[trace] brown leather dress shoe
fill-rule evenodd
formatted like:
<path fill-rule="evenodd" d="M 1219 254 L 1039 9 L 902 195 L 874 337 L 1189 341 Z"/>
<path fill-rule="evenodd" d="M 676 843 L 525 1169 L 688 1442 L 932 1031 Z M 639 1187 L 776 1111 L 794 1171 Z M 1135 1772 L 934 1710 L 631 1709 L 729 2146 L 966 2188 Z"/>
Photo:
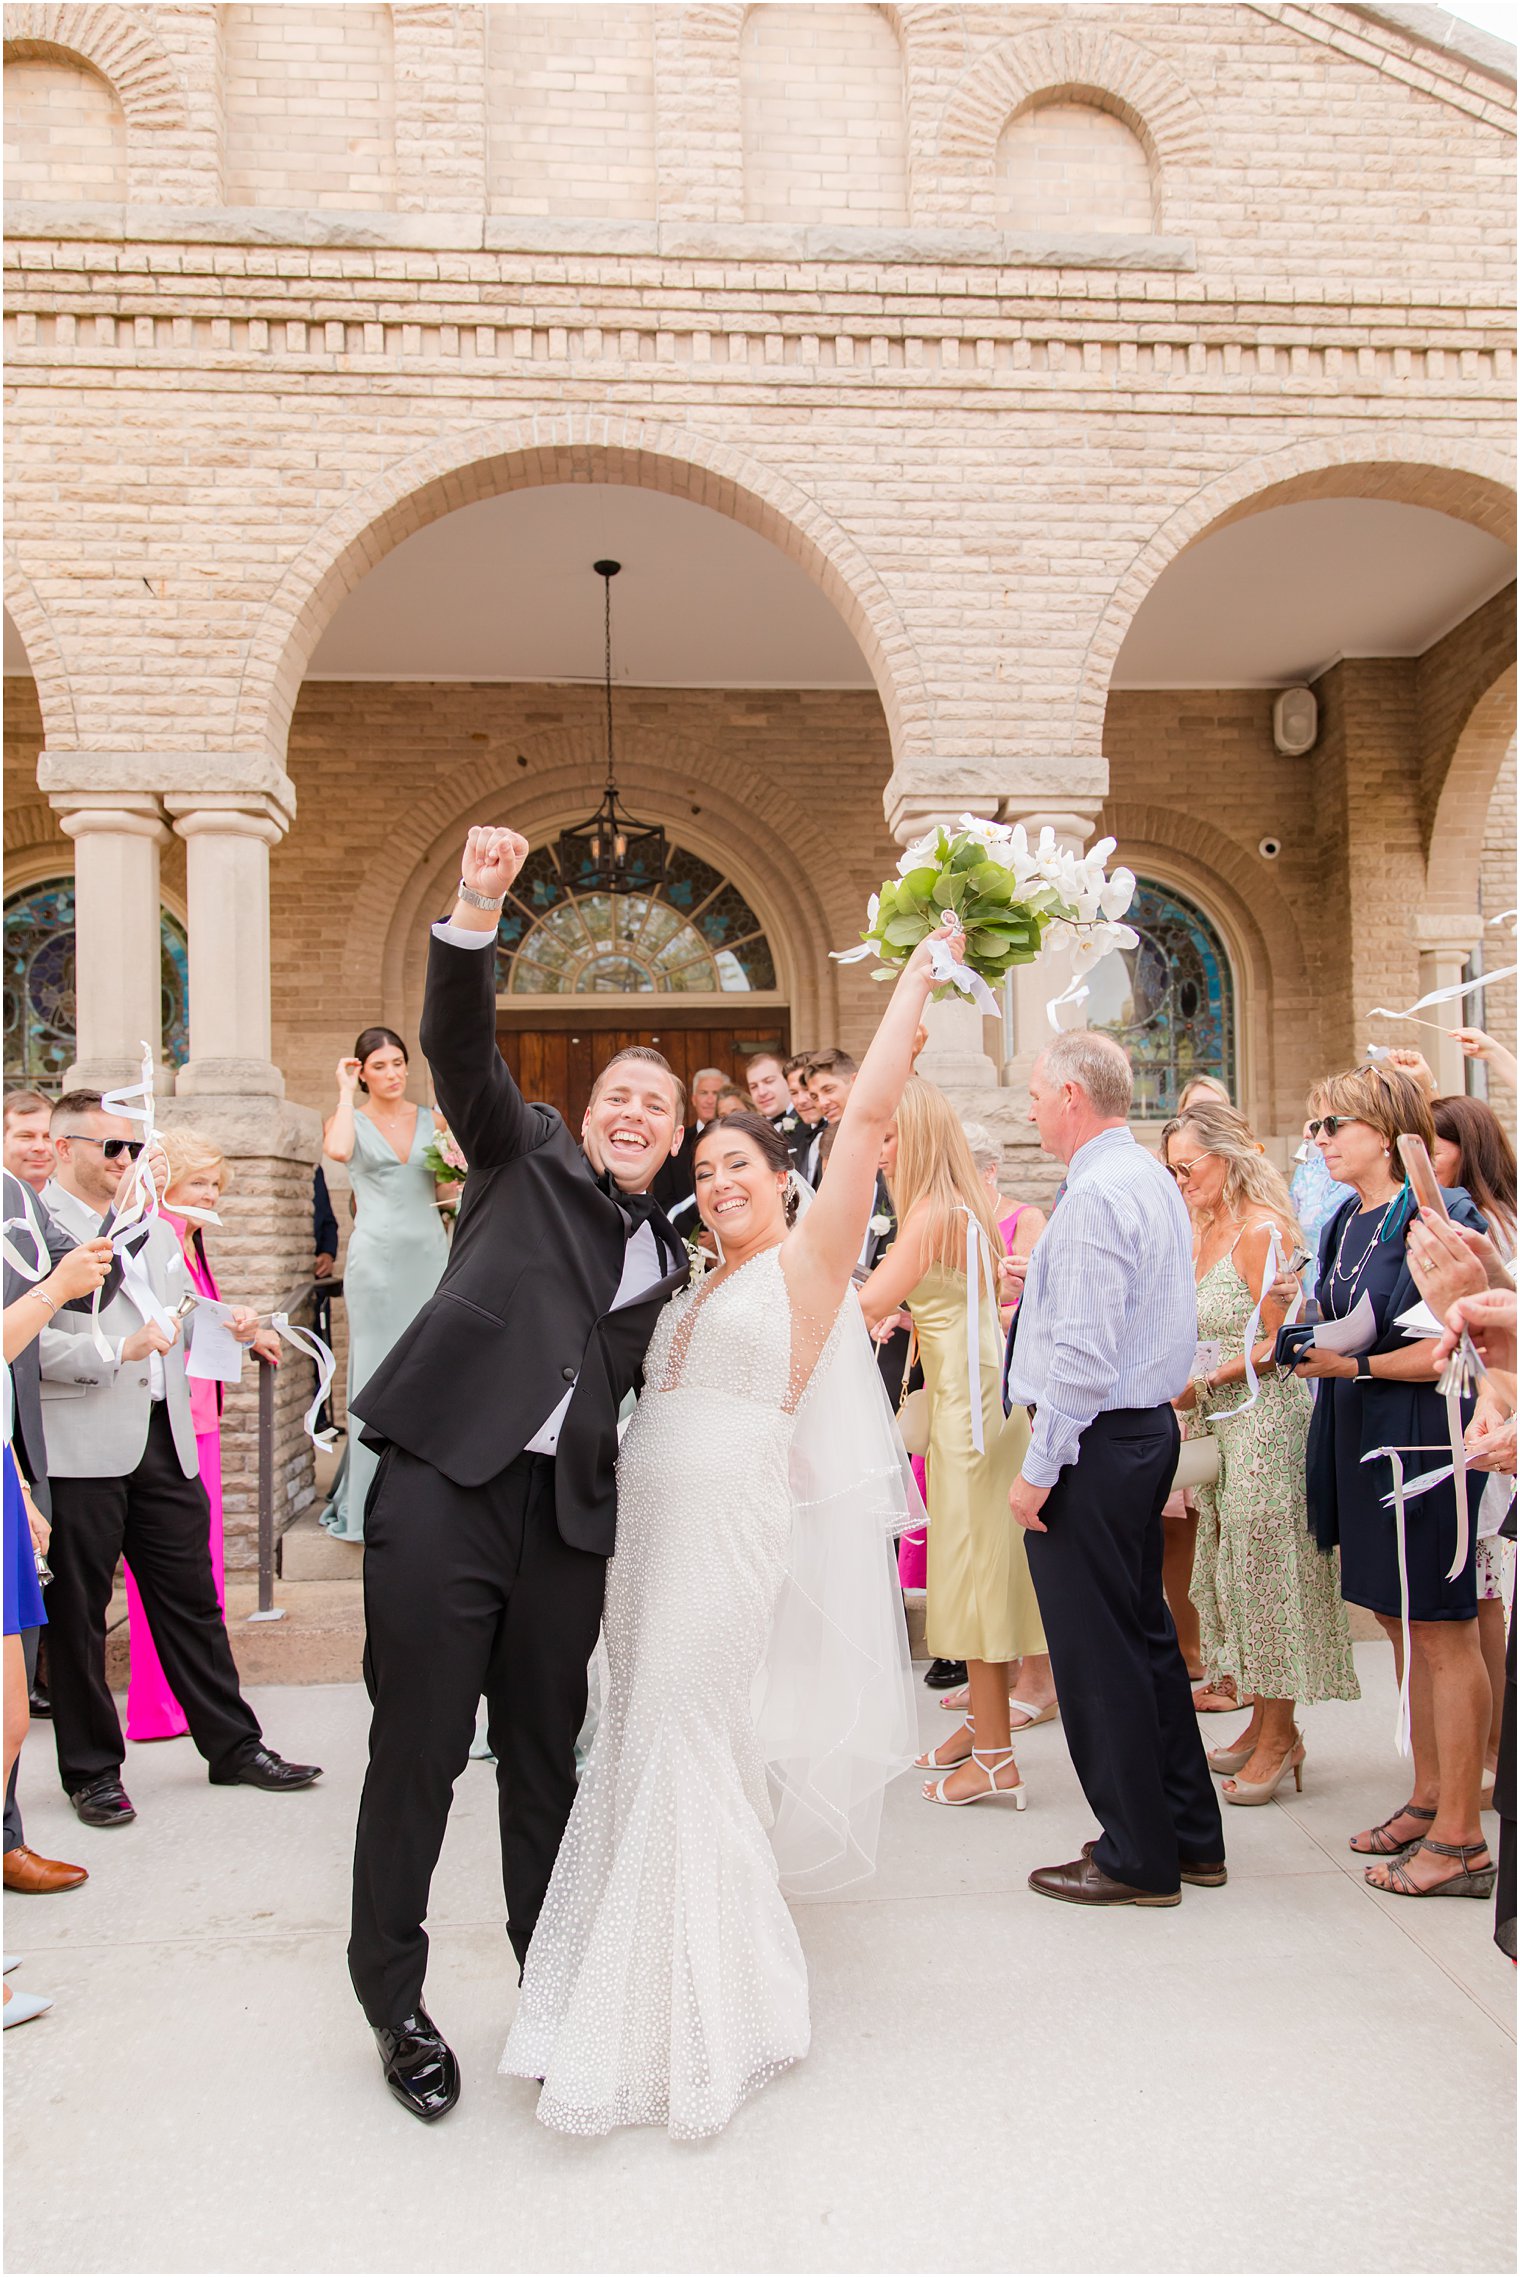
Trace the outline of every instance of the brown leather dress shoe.
<path fill-rule="evenodd" d="M 1227 1864 L 1222 1860 L 1207 1862 L 1181 1860 L 1178 1873 L 1183 1883 L 1203 1887 L 1221 1887 L 1228 1882 Z M 1096 1840 L 1083 1844 L 1083 1857 L 1090 1859 L 1096 1846 Z"/>
<path fill-rule="evenodd" d="M 22 1844 L 4 1852 L 3 1885 L 5 1890 L 31 1894 L 44 1894 L 75 1888 L 89 1879 L 87 1870 L 80 1866 L 44 1858 Z"/>
<path fill-rule="evenodd" d="M 1170 1907 L 1180 1903 L 1180 1890 L 1170 1893 L 1155 1893 L 1113 1880 L 1096 1867 L 1085 1851 L 1083 1857 L 1064 1865 L 1036 1870 L 1029 1875 L 1029 1887 L 1037 1893 L 1071 1903 L 1095 1906 L 1133 1905 L 1155 1907 Z"/>

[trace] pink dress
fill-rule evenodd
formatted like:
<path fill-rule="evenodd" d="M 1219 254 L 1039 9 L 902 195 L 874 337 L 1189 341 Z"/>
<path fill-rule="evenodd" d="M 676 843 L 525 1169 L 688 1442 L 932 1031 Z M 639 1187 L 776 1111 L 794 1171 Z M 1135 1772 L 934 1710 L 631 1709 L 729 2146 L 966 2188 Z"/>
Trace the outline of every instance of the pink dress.
<path fill-rule="evenodd" d="M 126 1737 L 134 1742 L 168 1739 L 186 1734 L 188 1723 L 161 1667 L 148 1622 L 130 1567 L 124 1568 L 129 1620 L 130 1658 Z M 220 1422 L 221 1385 L 213 1380 L 191 1378 L 189 1389 L 201 1480 L 210 1506 L 210 1555 L 219 1603 L 225 1605 Z M 198 1233 L 186 1260 L 197 1293 L 215 1299 L 219 1294 Z M 185 1222 L 166 1209 L 160 1215 L 183 1241 Z"/>
<path fill-rule="evenodd" d="M 899 1584 L 905 1589 L 921 1589 L 927 1586 L 927 1532 L 921 1528 L 900 1537 L 898 1549 Z M 998 1225 L 1006 1254 L 1012 1247 L 1014 1231 L 1026 1205 L 1020 1204 Z M 929 1508 L 927 1470 L 924 1459 L 915 1455 L 910 1461 L 913 1474 L 926 1508 Z"/>

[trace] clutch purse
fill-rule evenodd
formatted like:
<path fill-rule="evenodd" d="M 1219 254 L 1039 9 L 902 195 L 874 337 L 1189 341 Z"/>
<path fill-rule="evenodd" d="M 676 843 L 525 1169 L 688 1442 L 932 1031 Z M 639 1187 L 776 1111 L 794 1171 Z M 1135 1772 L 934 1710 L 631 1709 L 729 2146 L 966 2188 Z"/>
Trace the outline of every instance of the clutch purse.
<path fill-rule="evenodd" d="M 1171 1490 L 1175 1492 L 1216 1485 L 1220 1476 L 1220 1451 L 1218 1439 L 1214 1434 L 1209 1433 L 1196 1437 L 1184 1439 L 1181 1444 Z"/>
<path fill-rule="evenodd" d="M 1290 1372 L 1304 1357 L 1313 1344 L 1316 1322 L 1299 1321 L 1279 1327 L 1275 1338 L 1273 1358 L 1276 1367 Z"/>

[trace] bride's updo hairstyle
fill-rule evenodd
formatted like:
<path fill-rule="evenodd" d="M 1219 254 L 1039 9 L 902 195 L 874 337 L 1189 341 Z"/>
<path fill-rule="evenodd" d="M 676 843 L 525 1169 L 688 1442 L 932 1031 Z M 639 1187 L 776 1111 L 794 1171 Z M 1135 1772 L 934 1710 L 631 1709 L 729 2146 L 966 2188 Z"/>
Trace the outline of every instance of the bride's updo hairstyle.
<path fill-rule="evenodd" d="M 717 1120 L 702 1133 L 693 1156 L 694 1165 L 703 1148 L 710 1140 L 730 1143 L 736 1135 L 745 1137 L 754 1147 L 770 1171 L 778 1175 L 790 1171 L 793 1167 L 791 1154 L 785 1142 L 767 1119 L 755 1112 L 745 1111 Z M 796 1192 L 788 1192 L 785 1198 L 785 1218 L 789 1227 L 795 1222 L 798 1206 Z"/>

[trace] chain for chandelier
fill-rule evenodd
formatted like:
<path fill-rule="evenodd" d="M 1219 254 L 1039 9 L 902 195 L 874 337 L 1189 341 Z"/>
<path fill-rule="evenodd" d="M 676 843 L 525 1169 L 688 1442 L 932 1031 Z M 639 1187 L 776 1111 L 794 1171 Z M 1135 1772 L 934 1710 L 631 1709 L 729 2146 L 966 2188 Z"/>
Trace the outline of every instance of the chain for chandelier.
<path fill-rule="evenodd" d="M 558 861 L 565 883 L 576 890 L 594 889 L 620 893 L 657 893 L 667 875 L 669 849 L 663 826 L 641 822 L 626 812 L 620 803 L 615 776 L 611 582 L 622 566 L 614 560 L 598 560 L 592 567 L 604 584 L 604 692 L 606 747 L 606 780 L 601 804 L 587 820 L 564 830 L 558 840 Z"/>

